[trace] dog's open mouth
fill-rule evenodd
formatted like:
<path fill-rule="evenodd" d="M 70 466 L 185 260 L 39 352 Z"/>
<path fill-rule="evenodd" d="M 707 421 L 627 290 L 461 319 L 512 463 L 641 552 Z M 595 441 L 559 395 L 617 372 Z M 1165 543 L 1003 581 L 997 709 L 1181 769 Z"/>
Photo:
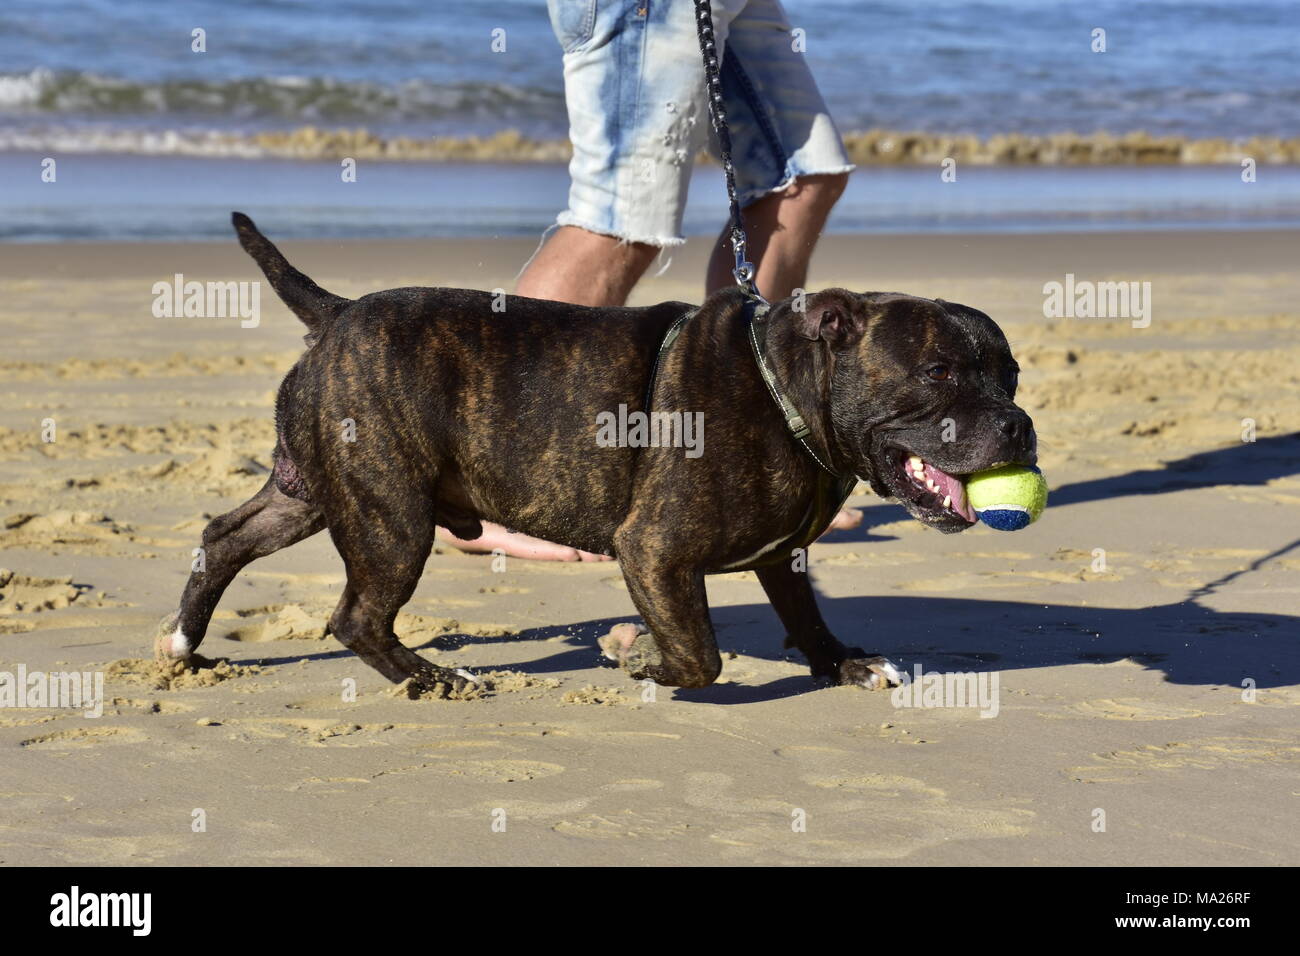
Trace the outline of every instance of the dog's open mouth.
<path fill-rule="evenodd" d="M 887 484 L 894 497 L 902 501 L 915 516 L 944 530 L 959 530 L 977 522 L 977 517 L 967 498 L 964 483 L 965 476 L 949 473 L 916 455 L 903 449 L 891 449 L 887 456 Z"/>

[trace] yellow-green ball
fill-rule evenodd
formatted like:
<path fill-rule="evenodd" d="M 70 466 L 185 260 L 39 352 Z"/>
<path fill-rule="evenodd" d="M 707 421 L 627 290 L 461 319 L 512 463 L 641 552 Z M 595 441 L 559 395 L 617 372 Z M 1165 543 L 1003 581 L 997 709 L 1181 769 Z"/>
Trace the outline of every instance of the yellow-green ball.
<path fill-rule="evenodd" d="M 974 474 L 968 479 L 965 486 L 968 501 L 983 524 L 996 530 L 1011 531 L 1023 529 L 1040 517 L 1047 503 L 1048 490 L 1046 482 L 1037 468 L 1005 466 Z"/>

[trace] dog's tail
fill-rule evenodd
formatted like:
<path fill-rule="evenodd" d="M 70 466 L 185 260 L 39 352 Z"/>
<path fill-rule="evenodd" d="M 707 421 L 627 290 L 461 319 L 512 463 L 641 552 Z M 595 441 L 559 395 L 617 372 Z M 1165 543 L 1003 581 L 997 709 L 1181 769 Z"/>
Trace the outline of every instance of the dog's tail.
<path fill-rule="evenodd" d="M 308 327 L 312 333 L 318 333 L 326 320 L 331 319 L 352 304 L 352 300 L 335 295 L 323 289 L 289 263 L 275 246 L 258 229 L 247 215 L 237 211 L 232 213 L 232 221 L 242 247 L 257 263 L 281 299 Z"/>

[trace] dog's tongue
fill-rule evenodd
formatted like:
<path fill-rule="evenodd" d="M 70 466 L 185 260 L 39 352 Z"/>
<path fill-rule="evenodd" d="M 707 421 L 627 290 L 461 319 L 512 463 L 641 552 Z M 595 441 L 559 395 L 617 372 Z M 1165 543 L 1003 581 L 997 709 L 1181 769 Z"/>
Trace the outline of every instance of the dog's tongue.
<path fill-rule="evenodd" d="M 934 482 L 938 489 L 936 493 L 941 499 L 951 497 L 950 509 L 961 516 L 970 523 L 975 523 L 977 518 L 967 499 L 964 484 L 960 479 L 954 477 L 927 462 L 924 466 L 926 479 Z"/>

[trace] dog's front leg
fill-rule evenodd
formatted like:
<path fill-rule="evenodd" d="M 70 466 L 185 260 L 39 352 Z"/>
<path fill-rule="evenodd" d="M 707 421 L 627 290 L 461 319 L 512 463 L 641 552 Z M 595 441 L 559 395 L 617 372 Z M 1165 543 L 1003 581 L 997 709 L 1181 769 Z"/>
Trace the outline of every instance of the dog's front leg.
<path fill-rule="evenodd" d="M 808 661 L 814 677 L 832 679 L 836 684 L 860 686 L 870 689 L 881 689 L 902 684 L 903 678 L 895 666 L 885 657 L 866 653 L 860 649 L 847 647 L 831 634 L 820 613 L 808 572 L 795 570 L 787 560 L 776 564 L 757 569 L 759 580 L 787 631 L 785 647 L 799 649 Z"/>
<path fill-rule="evenodd" d="M 615 542 L 627 587 L 649 631 L 630 624 L 618 625 L 600 643 L 607 656 L 617 661 L 630 676 L 637 680 L 648 678 L 663 686 L 702 687 L 712 684 L 720 674 L 722 663 L 709 615 L 703 572 L 664 554 L 662 543 L 638 542 L 634 536 L 619 535 Z"/>

